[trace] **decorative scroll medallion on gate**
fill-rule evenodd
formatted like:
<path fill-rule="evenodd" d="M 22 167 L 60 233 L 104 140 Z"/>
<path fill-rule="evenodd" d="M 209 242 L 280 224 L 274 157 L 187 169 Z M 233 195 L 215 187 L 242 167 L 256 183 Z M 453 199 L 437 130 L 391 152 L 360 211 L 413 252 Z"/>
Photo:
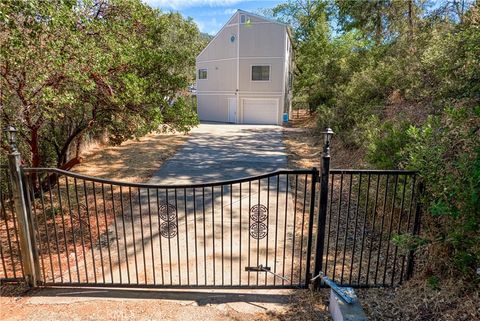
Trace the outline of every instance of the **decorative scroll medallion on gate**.
<path fill-rule="evenodd" d="M 177 210 L 175 206 L 167 202 L 160 202 L 158 208 L 160 218 L 163 222 L 160 225 L 160 233 L 163 237 L 167 238 L 171 238 L 176 237 L 178 228 L 175 222 L 177 215 Z"/>
<path fill-rule="evenodd" d="M 268 225 L 264 223 L 268 218 L 268 211 L 267 207 L 262 204 L 258 204 L 251 207 L 250 212 L 250 217 L 253 222 L 250 226 L 250 236 L 255 239 L 263 239 L 268 233 Z"/>

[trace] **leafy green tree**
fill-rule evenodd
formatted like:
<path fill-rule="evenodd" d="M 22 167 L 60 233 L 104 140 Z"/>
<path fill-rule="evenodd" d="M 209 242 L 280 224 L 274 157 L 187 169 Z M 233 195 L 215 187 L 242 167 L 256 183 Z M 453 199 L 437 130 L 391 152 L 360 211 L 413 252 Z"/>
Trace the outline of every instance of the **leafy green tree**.
<path fill-rule="evenodd" d="M 0 4 L 0 21 L 3 31 L 0 35 L 0 81 L 3 89 L 0 96 L 2 107 L 2 122 L 16 125 L 19 129 L 28 162 L 31 166 L 52 165 L 68 168 L 78 161 L 78 154 L 84 137 L 107 133 L 112 143 L 120 143 L 125 140 L 159 128 L 160 124 L 168 124 L 168 128 L 186 131 L 197 122 L 194 112 L 177 99 L 194 76 L 193 72 L 194 60 L 202 44 L 202 39 L 194 23 L 176 14 L 164 14 L 145 5 L 138 0 L 40 1 L 6 1 Z"/>

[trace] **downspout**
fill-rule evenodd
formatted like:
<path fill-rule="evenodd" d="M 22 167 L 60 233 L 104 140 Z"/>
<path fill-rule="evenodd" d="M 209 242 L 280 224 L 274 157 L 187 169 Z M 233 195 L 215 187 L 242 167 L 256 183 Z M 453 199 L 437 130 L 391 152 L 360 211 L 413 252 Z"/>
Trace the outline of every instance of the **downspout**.
<path fill-rule="evenodd" d="M 237 115 L 236 119 L 236 123 L 242 123 L 243 121 L 243 111 L 241 115 L 240 110 L 241 112 L 240 103 L 240 95 L 239 84 L 240 86 L 239 71 L 240 68 L 239 63 L 239 59 L 240 37 L 240 16 L 241 16 L 240 12 L 238 12 L 237 21 L 237 59 L 236 64 L 237 62 L 236 83 L 236 115 Z"/>

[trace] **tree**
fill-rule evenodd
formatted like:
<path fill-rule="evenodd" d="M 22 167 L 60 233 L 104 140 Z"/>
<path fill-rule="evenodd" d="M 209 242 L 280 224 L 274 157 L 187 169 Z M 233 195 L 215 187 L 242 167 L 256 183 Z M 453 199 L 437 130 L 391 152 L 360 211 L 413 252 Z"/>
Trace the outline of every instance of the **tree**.
<path fill-rule="evenodd" d="M 107 131 L 113 143 L 120 143 L 125 140 L 159 128 L 160 124 L 168 123 L 171 128 L 186 131 L 197 122 L 195 115 L 180 99 L 176 104 L 175 99 L 193 77 L 194 59 L 201 46 L 200 34 L 192 21 L 186 20 L 177 14 L 164 14 L 143 4 L 138 0 L 119 0 L 113 1 L 95 0 L 79 1 L 23 1 L 3 2 L 0 6 L 2 30 L 0 37 L 0 62 L 2 122 L 18 126 L 29 164 L 34 167 L 54 165 L 68 168 L 78 161 L 78 151 L 84 135 L 94 136 Z"/>

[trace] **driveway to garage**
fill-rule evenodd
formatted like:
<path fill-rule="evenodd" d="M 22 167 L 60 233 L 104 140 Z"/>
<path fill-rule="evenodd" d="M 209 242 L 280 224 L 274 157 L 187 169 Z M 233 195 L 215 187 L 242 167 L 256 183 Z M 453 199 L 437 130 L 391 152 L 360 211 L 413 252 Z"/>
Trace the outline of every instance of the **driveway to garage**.
<path fill-rule="evenodd" d="M 189 184 L 210 182 L 233 179 L 262 174 L 287 167 L 287 159 L 285 147 L 282 140 L 282 127 L 270 125 L 245 125 L 214 123 L 202 123 L 196 128 L 192 130 L 190 139 L 152 176 L 148 183 L 155 184 Z"/>

